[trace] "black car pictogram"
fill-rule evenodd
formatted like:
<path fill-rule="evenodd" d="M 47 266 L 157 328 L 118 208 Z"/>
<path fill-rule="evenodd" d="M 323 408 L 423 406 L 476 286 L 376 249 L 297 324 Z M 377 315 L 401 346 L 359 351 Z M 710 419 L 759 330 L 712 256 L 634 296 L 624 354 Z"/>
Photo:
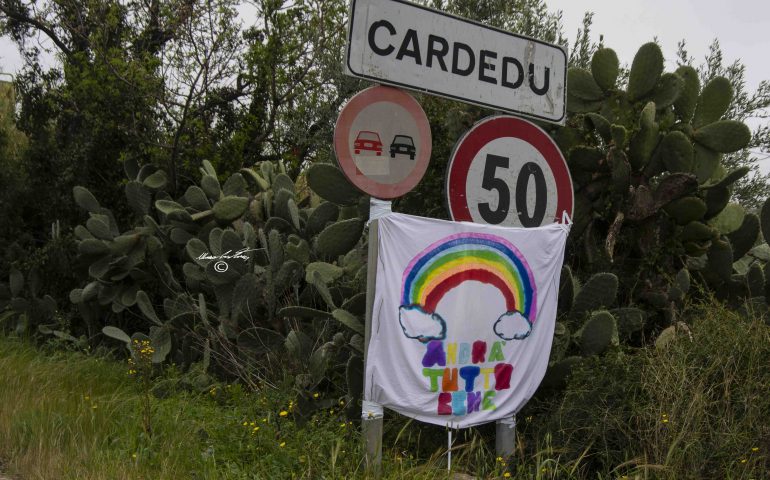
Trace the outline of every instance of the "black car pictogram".
<path fill-rule="evenodd" d="M 389 150 L 391 158 L 395 158 L 395 154 L 402 154 L 409 155 L 410 159 L 414 160 L 416 153 L 416 149 L 412 137 L 404 135 L 396 135 L 394 138 Z"/>

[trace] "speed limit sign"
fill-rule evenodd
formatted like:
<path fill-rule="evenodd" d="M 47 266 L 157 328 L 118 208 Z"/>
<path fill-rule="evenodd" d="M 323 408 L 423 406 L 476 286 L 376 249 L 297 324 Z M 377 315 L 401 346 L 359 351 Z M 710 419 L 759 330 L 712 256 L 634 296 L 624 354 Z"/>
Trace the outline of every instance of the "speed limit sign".
<path fill-rule="evenodd" d="M 548 134 L 531 122 L 511 116 L 496 116 L 484 119 L 472 127 L 458 142 L 451 156 L 446 179 L 446 198 L 450 215 L 453 220 L 516 227 L 535 227 L 556 221 L 561 222 L 565 213 L 572 218 L 574 200 L 572 180 L 565 160 L 558 147 Z"/>

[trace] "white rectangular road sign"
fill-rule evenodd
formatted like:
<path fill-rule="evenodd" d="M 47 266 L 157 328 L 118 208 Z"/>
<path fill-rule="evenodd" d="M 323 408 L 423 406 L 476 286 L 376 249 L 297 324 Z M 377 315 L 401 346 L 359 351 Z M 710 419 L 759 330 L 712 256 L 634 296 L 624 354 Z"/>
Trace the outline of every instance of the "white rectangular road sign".
<path fill-rule="evenodd" d="M 512 33 L 401 0 L 352 0 L 348 44 L 345 65 L 345 73 L 359 78 L 423 92 L 564 125 L 566 117 L 566 48 Z"/>

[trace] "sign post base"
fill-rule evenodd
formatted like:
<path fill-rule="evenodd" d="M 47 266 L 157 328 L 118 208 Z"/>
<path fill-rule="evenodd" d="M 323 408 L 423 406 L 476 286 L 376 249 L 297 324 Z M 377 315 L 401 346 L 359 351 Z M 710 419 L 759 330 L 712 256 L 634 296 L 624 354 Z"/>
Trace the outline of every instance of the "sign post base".
<path fill-rule="evenodd" d="M 365 443 L 366 450 L 365 457 L 365 467 L 367 472 L 378 478 L 381 472 L 382 454 L 383 416 L 376 416 L 370 418 L 362 417 L 362 432 Z"/>
<path fill-rule="evenodd" d="M 503 458 L 508 464 L 515 451 L 515 417 L 498 420 L 496 422 L 496 434 L 495 443 L 497 456 Z"/>

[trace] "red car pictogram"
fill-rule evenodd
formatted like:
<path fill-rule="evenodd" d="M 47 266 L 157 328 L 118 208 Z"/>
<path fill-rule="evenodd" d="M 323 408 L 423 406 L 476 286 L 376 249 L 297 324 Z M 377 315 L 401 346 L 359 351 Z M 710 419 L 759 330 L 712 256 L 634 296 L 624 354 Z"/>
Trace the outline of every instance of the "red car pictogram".
<path fill-rule="evenodd" d="M 375 152 L 377 156 L 381 156 L 383 145 L 377 132 L 367 131 L 360 131 L 354 143 L 354 148 L 355 154 L 360 154 L 362 150 L 371 151 Z"/>

